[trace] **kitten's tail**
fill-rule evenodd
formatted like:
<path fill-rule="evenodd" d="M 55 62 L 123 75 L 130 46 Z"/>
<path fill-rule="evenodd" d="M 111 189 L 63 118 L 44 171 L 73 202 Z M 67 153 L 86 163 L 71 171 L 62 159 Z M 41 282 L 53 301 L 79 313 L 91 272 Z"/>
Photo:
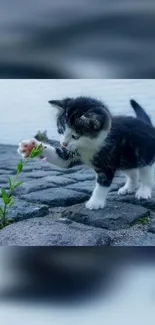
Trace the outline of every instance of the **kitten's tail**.
<path fill-rule="evenodd" d="M 137 118 L 138 118 L 146 123 L 151 124 L 152 126 L 152 122 L 150 118 L 143 108 L 133 99 L 132 100 L 131 98 L 130 103 L 136 114 Z"/>

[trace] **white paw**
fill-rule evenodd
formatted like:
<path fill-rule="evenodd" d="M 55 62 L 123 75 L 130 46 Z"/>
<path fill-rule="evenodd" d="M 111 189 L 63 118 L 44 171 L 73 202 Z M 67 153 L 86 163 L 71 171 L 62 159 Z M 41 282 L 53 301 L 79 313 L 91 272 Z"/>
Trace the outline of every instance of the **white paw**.
<path fill-rule="evenodd" d="M 141 187 L 137 190 L 136 195 L 136 197 L 138 200 L 143 199 L 151 199 L 151 188 L 147 186 L 142 186 L 144 187 Z"/>
<path fill-rule="evenodd" d="M 121 196 L 133 193 L 135 190 L 135 188 L 126 186 L 125 184 L 124 186 L 119 189 L 118 191 L 118 195 L 123 195 Z"/>
<path fill-rule="evenodd" d="M 36 139 L 32 138 L 28 140 L 24 140 L 19 143 L 19 146 L 17 151 L 19 155 L 21 155 L 23 158 L 28 157 L 29 157 L 30 154 L 32 150 L 38 146 L 39 144 L 39 143 Z"/>
<path fill-rule="evenodd" d="M 101 200 L 95 200 L 92 198 L 90 198 L 88 202 L 87 202 L 85 206 L 86 206 L 86 208 L 90 210 L 94 210 L 103 209 L 105 207 L 105 203 L 104 200 L 100 201 Z"/>

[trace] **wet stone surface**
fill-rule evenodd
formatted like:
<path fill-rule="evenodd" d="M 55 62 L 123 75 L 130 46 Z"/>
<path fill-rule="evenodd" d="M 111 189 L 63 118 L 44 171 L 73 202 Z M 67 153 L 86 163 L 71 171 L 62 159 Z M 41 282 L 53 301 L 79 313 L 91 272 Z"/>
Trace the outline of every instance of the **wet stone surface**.
<path fill-rule="evenodd" d="M 117 173 L 112 185 L 107 201 L 107 206 L 102 210 L 94 211 L 90 211 L 85 208 L 85 203 L 89 198 L 95 185 L 95 175 L 93 171 L 83 166 L 79 166 L 68 169 L 62 169 L 50 164 L 41 162 L 37 159 L 32 159 L 24 168 L 18 180 L 23 180 L 25 183 L 15 190 L 16 203 L 9 211 L 7 218 L 13 218 L 13 223 L 0 230 L 0 246 L 30 245 L 49 246 L 155 246 L 155 188 L 153 191 L 152 199 L 139 201 L 134 198 L 134 195 L 118 196 L 117 192 L 119 187 L 124 183 L 125 179 L 121 174 Z M 8 190 L 7 177 L 13 178 L 16 172 L 16 167 L 19 160 L 17 153 L 17 147 L 11 146 L 0 145 L 0 186 Z M 4 205 L 0 197 L 0 206 Z"/>

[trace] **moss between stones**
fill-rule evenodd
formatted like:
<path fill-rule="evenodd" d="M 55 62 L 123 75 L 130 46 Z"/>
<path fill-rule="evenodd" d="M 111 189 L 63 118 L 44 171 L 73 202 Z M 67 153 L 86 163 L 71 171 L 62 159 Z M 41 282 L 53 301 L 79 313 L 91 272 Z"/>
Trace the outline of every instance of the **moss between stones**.
<path fill-rule="evenodd" d="M 6 218 L 5 223 L 4 225 L 1 221 L 0 224 L 0 230 L 9 225 L 13 223 L 13 219 L 7 219 Z"/>
<path fill-rule="evenodd" d="M 144 216 L 134 221 L 130 224 L 130 226 L 139 225 L 144 225 L 148 224 L 151 219 L 147 214 L 146 216 Z"/>

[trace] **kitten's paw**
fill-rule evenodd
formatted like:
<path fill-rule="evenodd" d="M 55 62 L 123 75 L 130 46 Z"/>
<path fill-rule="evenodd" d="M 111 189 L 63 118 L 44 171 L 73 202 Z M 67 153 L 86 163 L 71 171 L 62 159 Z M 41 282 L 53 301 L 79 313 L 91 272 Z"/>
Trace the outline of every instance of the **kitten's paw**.
<path fill-rule="evenodd" d="M 144 187 L 140 187 L 137 191 L 136 193 L 136 197 L 139 201 L 141 199 L 147 199 L 145 200 L 150 199 L 151 199 L 151 192 L 152 192 L 150 187 L 146 186 L 142 186 Z"/>
<path fill-rule="evenodd" d="M 88 202 L 87 202 L 85 206 L 86 206 L 86 208 L 90 210 L 94 210 L 103 209 L 105 207 L 105 203 L 104 200 L 101 201 L 93 199 L 94 198 L 90 198 Z"/>
<path fill-rule="evenodd" d="M 136 188 L 126 186 L 125 184 L 124 186 L 119 189 L 118 191 L 118 195 L 123 195 L 121 196 L 134 193 Z"/>
<path fill-rule="evenodd" d="M 21 141 L 19 144 L 18 151 L 17 149 L 18 154 L 22 156 L 24 158 L 26 158 L 30 156 L 32 150 L 38 146 L 40 144 L 36 139 L 32 138 L 33 139 L 25 140 Z"/>

